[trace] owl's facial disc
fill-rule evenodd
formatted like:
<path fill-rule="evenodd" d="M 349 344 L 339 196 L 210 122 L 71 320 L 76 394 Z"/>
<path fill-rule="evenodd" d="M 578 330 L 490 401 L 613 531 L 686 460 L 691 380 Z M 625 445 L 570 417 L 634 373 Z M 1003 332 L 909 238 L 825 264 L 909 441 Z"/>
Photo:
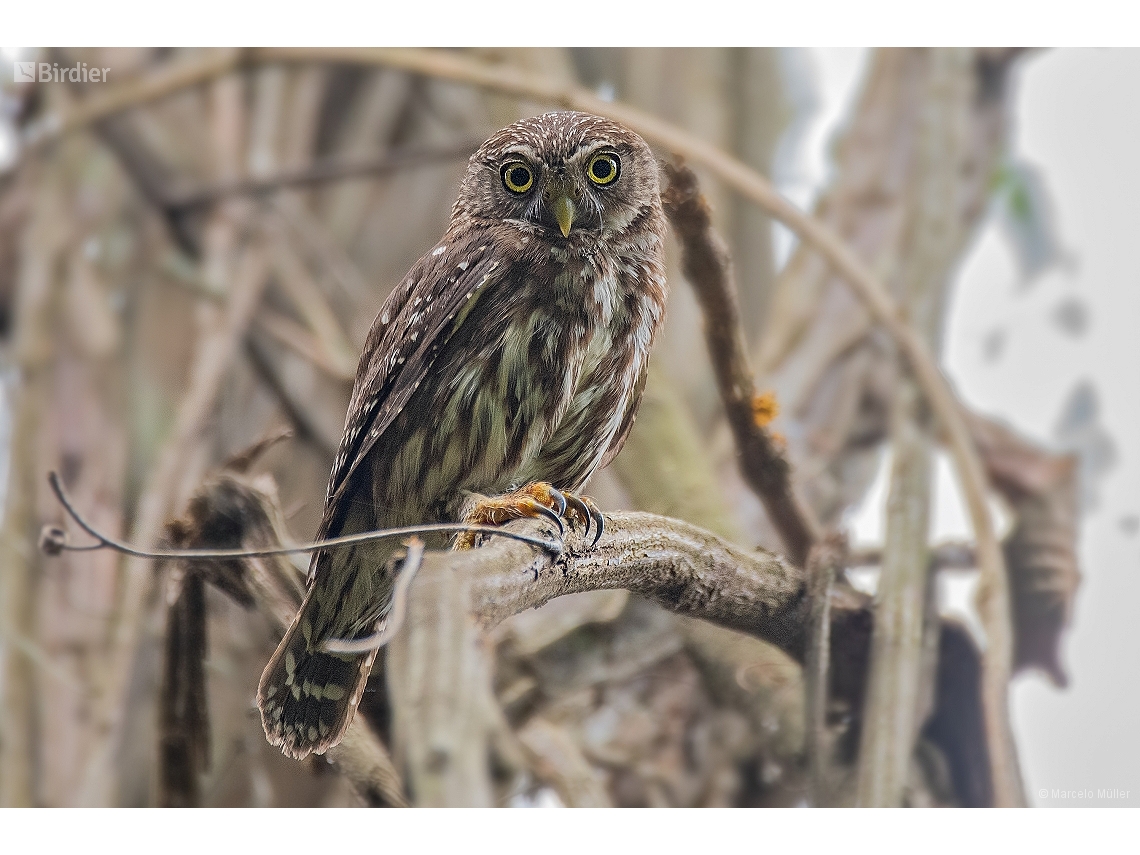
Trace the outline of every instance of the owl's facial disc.
<path fill-rule="evenodd" d="M 605 200 L 601 198 L 617 181 L 621 167 L 620 157 L 612 146 L 595 144 L 577 149 L 568 156 L 558 157 L 543 156 L 535 151 L 517 151 L 509 154 L 500 169 L 503 186 L 513 197 L 527 197 L 523 219 L 561 234 L 563 239 L 569 239 L 572 231 L 596 232 L 605 226 Z"/>
<path fill-rule="evenodd" d="M 540 231 L 547 240 L 585 245 L 624 231 L 653 208 L 658 196 L 657 161 L 641 138 L 609 120 L 574 112 L 558 112 L 519 121 L 494 135 L 474 155 L 452 215 L 512 223 L 529 231 Z"/>

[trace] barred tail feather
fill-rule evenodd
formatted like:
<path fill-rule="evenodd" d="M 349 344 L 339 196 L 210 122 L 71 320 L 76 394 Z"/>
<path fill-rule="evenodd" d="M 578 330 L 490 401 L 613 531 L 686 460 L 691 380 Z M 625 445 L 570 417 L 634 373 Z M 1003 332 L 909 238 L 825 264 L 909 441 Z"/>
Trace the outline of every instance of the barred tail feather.
<path fill-rule="evenodd" d="M 311 753 L 320 754 L 339 743 L 352 720 L 361 698 L 377 651 L 361 654 L 331 654 L 312 649 L 300 627 L 308 625 L 307 614 L 312 598 L 311 591 L 263 673 L 259 684 L 257 698 L 267 739 L 287 756 L 299 760 Z"/>

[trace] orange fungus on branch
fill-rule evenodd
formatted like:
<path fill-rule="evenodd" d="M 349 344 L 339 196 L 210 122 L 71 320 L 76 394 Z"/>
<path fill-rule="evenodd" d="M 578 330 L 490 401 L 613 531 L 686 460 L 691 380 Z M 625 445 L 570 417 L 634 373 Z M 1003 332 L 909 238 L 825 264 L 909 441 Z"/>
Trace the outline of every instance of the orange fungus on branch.
<path fill-rule="evenodd" d="M 773 392 L 765 392 L 754 397 L 752 401 L 752 411 L 755 424 L 761 428 L 767 427 L 776 417 L 779 413 L 779 405 Z"/>

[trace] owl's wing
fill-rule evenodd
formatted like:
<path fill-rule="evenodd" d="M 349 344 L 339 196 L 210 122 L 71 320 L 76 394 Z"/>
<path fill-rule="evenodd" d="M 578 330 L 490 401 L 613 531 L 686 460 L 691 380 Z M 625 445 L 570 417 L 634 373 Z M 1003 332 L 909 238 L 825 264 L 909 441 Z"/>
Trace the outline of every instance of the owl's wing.
<path fill-rule="evenodd" d="M 354 472 L 389 427 L 424 380 L 444 345 L 465 319 L 481 295 L 507 274 L 509 268 L 484 228 L 468 228 L 462 239 L 449 233 L 437 247 L 418 261 L 388 298 L 371 328 L 360 362 L 343 435 L 329 480 L 324 517 L 317 537 L 326 538 L 338 520 L 340 500 Z"/>

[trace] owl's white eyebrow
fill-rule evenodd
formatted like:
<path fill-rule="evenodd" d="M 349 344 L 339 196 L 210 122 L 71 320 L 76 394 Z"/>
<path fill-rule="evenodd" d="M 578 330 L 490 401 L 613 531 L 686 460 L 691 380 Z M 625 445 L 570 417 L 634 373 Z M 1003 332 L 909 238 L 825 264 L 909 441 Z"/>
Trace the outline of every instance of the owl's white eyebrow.
<path fill-rule="evenodd" d="M 601 141 L 590 141 L 585 143 L 571 153 L 570 158 L 578 158 L 591 155 L 603 151 L 608 151 L 617 154 L 619 153 L 616 145 L 606 140 Z"/>
<path fill-rule="evenodd" d="M 527 157 L 530 161 L 536 161 L 541 160 L 535 150 L 529 146 L 523 145 L 514 145 L 504 151 L 504 155 L 519 155 Z"/>

